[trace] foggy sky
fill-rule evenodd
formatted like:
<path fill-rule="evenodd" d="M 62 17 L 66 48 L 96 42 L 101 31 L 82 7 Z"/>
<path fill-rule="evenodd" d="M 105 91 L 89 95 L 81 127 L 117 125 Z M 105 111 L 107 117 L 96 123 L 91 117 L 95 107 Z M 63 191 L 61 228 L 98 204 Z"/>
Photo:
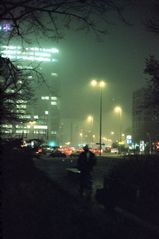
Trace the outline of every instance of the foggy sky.
<path fill-rule="evenodd" d="M 76 124 L 76 121 L 84 122 L 87 116 L 91 114 L 94 118 L 94 123 L 96 126 L 98 132 L 99 120 L 99 90 L 91 88 L 90 83 L 91 79 L 104 80 L 106 81 L 107 85 L 103 91 L 103 129 L 104 133 L 108 134 L 119 129 L 119 117 L 113 112 L 114 106 L 119 105 L 123 108 L 122 121 L 122 128 L 124 130 L 132 126 L 132 95 L 134 91 L 144 86 L 146 82 L 144 73 L 145 59 L 151 55 L 159 56 L 158 47 L 158 42 L 159 40 L 153 33 L 147 32 L 141 23 L 142 17 L 142 13 L 139 8 L 137 11 L 127 12 L 128 19 L 134 24 L 131 26 L 127 25 L 119 21 L 115 24 L 108 27 L 109 33 L 102 37 L 101 41 L 98 41 L 93 33 L 76 32 L 72 31 L 67 31 L 64 39 L 59 41 L 56 45 L 60 49 L 58 71 L 61 90 L 61 95 L 60 99 L 61 103 L 61 120 L 69 119 L 71 123 Z"/>

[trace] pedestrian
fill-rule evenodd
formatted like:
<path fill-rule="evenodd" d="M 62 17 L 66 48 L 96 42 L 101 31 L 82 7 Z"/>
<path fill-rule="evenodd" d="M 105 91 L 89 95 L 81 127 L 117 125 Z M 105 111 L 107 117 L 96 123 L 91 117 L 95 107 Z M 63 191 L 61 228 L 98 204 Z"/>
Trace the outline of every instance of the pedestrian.
<path fill-rule="evenodd" d="M 86 199 L 89 200 L 91 199 L 92 193 L 92 188 L 93 184 L 92 177 L 92 173 L 93 169 L 96 164 L 96 157 L 94 153 L 90 151 L 88 145 L 85 145 L 83 148 L 84 151 L 80 153 L 80 154 L 77 161 L 77 167 L 80 171 L 79 184 L 79 190 L 81 197 L 86 196 Z"/>

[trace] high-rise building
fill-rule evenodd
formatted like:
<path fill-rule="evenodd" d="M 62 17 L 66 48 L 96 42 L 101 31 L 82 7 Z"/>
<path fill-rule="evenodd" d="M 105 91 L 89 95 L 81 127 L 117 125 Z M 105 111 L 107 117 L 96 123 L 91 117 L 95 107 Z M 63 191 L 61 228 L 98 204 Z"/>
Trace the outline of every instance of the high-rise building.
<path fill-rule="evenodd" d="M 3 134 L 10 138 L 13 134 L 17 137 L 33 138 L 37 138 L 42 139 L 46 141 L 53 141 L 57 144 L 59 140 L 58 135 L 60 119 L 60 109 L 59 96 L 60 92 L 59 83 L 59 79 L 57 69 L 58 56 L 59 50 L 55 48 L 24 47 L 22 46 L 14 45 L 4 46 L 4 45 L 0 47 L 1 56 L 9 58 L 21 69 L 27 68 L 31 70 L 35 69 L 39 73 L 33 75 L 28 76 L 29 80 L 32 82 L 32 86 L 34 90 L 35 95 L 35 99 L 29 106 L 27 102 L 22 102 L 19 106 L 17 101 L 17 108 L 25 111 L 24 118 L 27 119 L 27 123 L 17 124 L 4 124 L 2 128 Z M 42 74 L 42 78 L 40 81 L 36 76 Z"/>

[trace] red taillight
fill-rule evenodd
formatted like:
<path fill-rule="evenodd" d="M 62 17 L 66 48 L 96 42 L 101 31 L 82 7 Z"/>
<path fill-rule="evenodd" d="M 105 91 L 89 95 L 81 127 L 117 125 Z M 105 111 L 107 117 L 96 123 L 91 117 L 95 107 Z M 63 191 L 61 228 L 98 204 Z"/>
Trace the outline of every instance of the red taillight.
<path fill-rule="evenodd" d="M 38 148 L 36 152 L 36 154 L 38 154 L 42 152 L 42 148 Z"/>

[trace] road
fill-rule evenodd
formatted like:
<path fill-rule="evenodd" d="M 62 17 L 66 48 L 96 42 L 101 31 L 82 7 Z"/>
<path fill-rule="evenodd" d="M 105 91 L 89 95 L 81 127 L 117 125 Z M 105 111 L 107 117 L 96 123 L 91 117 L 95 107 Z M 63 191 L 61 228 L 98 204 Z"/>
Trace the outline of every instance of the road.
<path fill-rule="evenodd" d="M 57 182 L 61 185 L 69 190 L 69 192 L 75 194 L 73 195 L 78 194 L 78 185 L 77 180 L 70 180 L 67 173 L 66 169 L 70 167 L 76 167 L 76 159 L 74 158 L 71 159 L 69 158 L 64 159 L 60 158 L 52 158 L 45 156 L 44 156 L 40 158 L 42 159 L 36 159 L 34 160 L 36 167 L 45 172 L 49 177 Z M 95 195 L 96 189 L 101 188 L 103 187 L 103 183 L 104 175 L 106 175 L 110 170 L 113 165 L 117 163 L 117 160 L 117 159 L 112 160 L 112 157 L 110 161 L 109 159 L 111 158 L 102 158 L 98 157 L 97 164 L 94 169 L 93 174 L 94 183 L 93 184 L 93 192 Z M 118 160 L 121 160 L 120 157 Z"/>

